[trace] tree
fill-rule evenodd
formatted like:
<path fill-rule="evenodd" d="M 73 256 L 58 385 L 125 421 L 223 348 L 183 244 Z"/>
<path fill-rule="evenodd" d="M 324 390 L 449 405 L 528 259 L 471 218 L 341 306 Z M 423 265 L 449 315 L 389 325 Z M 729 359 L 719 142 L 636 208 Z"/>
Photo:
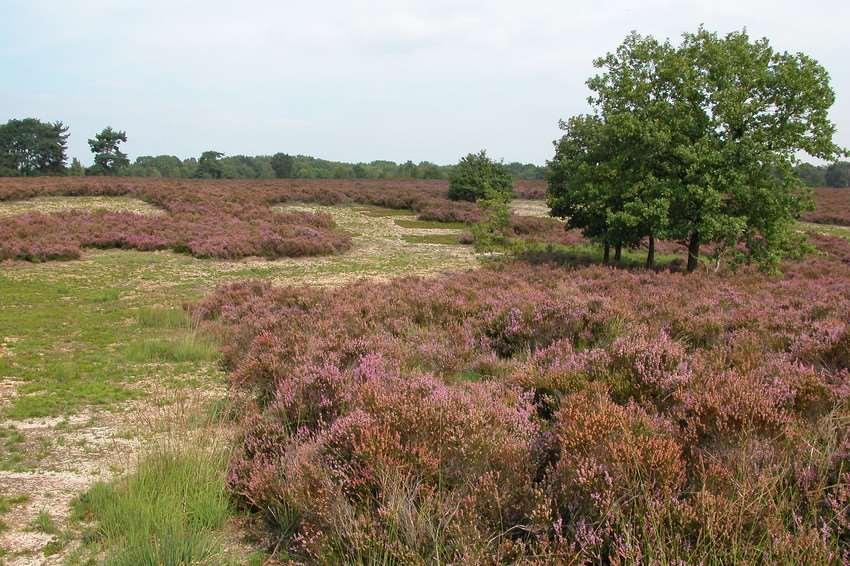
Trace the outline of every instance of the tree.
<path fill-rule="evenodd" d="M 850 162 L 844 161 L 839 161 L 829 165 L 826 170 L 824 179 L 826 187 L 841 188 L 850 187 Z"/>
<path fill-rule="evenodd" d="M 283 153 L 277 153 L 271 157 L 271 165 L 275 175 L 278 178 L 294 178 L 294 161 L 291 155 Z"/>
<path fill-rule="evenodd" d="M 472 232 L 476 249 L 480 251 L 487 251 L 495 249 L 507 243 L 507 233 L 510 223 L 510 209 L 511 193 L 504 190 L 497 190 L 486 184 L 484 188 L 484 195 L 477 202 L 484 215 L 483 220 L 473 225 Z"/>
<path fill-rule="evenodd" d="M 100 175 L 116 175 L 120 169 L 129 166 L 129 161 L 126 154 L 119 150 L 119 145 L 127 141 L 126 132 L 113 130 L 111 126 L 106 128 L 96 135 L 94 139 L 89 139 L 88 143 L 94 155 L 94 166 L 89 170 L 91 174 Z"/>
<path fill-rule="evenodd" d="M 73 158 L 71 165 L 68 170 L 68 174 L 71 176 L 85 176 L 85 170 L 80 162 L 77 158 Z"/>
<path fill-rule="evenodd" d="M 68 128 L 60 122 L 51 123 L 32 118 L 19 120 L 13 119 L 0 127 L 0 175 L 28 176 L 37 175 L 60 175 L 65 173 Z"/>
<path fill-rule="evenodd" d="M 772 265 L 788 250 L 794 220 L 808 205 L 808 195 L 801 187 L 794 169 L 799 151 L 827 160 L 841 152 L 832 140 L 835 128 L 826 115 L 835 98 L 825 70 L 807 55 L 775 52 L 765 39 L 752 42 L 746 32 L 734 32 L 723 37 L 700 28 L 695 34 L 685 34 L 679 47 L 632 33 L 618 49 L 593 63 L 602 72 L 588 81 L 595 116 L 609 131 L 605 143 L 615 142 L 616 151 L 610 151 L 597 166 L 609 170 L 616 167 L 627 186 L 616 184 L 599 185 L 606 202 L 617 205 L 607 215 L 603 229 L 631 240 L 642 233 L 652 241 L 658 234 L 688 243 L 688 271 L 697 268 L 702 243 L 713 242 L 718 250 L 733 250 L 742 243 L 749 259 Z M 550 185 L 551 198 L 558 199 L 558 185 Z"/>
<path fill-rule="evenodd" d="M 493 191 L 501 192 L 513 196 L 513 179 L 501 164 L 493 161 L 487 157 L 486 153 L 483 149 L 480 153 L 476 154 L 471 153 L 461 159 L 450 175 L 448 196 L 453 200 L 465 200 L 473 202 L 485 196 L 487 188 Z"/>
<path fill-rule="evenodd" d="M 197 167 L 193 175 L 196 178 L 204 178 L 221 179 L 223 176 L 223 170 L 221 162 L 218 160 L 225 155 L 217 151 L 210 150 L 202 153 L 198 161 Z"/>
<path fill-rule="evenodd" d="M 808 163 L 801 163 L 795 167 L 795 171 L 799 177 L 804 186 L 813 188 L 826 186 L 826 167 L 815 166 L 815 165 Z"/>

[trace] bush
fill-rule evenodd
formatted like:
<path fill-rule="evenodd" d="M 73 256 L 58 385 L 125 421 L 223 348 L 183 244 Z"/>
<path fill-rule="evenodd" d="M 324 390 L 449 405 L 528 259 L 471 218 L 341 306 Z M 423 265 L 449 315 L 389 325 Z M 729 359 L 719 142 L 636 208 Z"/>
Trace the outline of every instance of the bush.
<path fill-rule="evenodd" d="M 379 284 L 362 280 L 336 289 L 282 288 L 251 282 L 226 285 L 195 308 L 195 317 L 224 337 L 233 386 L 254 393 L 227 479 L 240 505 L 256 514 L 269 543 L 285 557 L 309 563 L 760 563 L 834 563 L 850 557 L 848 505 L 848 332 L 850 316 L 850 244 L 824 240 L 823 255 L 785 266 L 786 277 L 772 277 L 744 269 L 735 274 L 686 277 L 678 273 L 632 272 L 599 267 L 572 269 L 507 261 L 473 272 L 435 278 L 406 278 Z"/>
<path fill-rule="evenodd" d="M 487 157 L 486 153 L 483 149 L 479 154 L 470 154 L 463 158 L 453 170 L 449 180 L 449 198 L 453 200 L 463 200 L 473 202 L 485 196 L 489 188 L 489 190 L 513 196 L 513 180 L 502 164 L 493 161 Z"/>

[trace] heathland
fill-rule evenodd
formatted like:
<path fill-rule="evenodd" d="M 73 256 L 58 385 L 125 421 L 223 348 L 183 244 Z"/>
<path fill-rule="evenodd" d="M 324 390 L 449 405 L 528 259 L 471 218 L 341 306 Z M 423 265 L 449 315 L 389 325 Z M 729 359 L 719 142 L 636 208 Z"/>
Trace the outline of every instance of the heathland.
<path fill-rule="evenodd" d="M 784 260 L 778 272 L 713 263 L 708 256 L 695 274 L 684 273 L 686 249 L 678 242 L 660 242 L 656 269 L 644 269 L 642 248 L 624 250 L 619 262 L 601 266 L 602 248 L 546 215 L 543 183 L 519 183 L 503 250 L 481 254 L 470 245 L 472 225 L 483 216 L 476 204 L 450 201 L 443 181 L 195 181 L 81 177 L 0 180 L 0 420 L 0 557 L 8 563 L 261 563 L 268 561 L 387 563 L 739 562 L 836 563 L 847 558 L 850 517 L 850 199 L 841 189 L 816 190 L 816 206 L 795 229 L 809 239 L 809 254 Z"/>

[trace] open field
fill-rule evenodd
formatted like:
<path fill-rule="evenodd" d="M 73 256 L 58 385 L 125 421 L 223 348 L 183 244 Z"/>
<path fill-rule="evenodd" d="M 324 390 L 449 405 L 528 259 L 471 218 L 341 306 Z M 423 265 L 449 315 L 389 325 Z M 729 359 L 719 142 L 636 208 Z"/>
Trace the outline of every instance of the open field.
<path fill-rule="evenodd" d="M 478 210 L 446 200 L 440 183 L 363 182 L 261 183 L 249 204 L 264 223 L 319 227 L 314 236 L 348 242 L 344 248 L 323 248 L 312 257 L 244 253 L 227 259 L 179 245 L 144 251 L 125 239 L 94 246 L 80 238 L 69 261 L 21 261 L 61 257 L 24 255 L 0 265 L 0 564 L 84 563 L 109 558 L 118 563 L 168 562 L 150 542 L 181 540 L 185 556 L 209 563 L 260 564 L 273 549 L 276 558 L 322 563 L 571 562 L 618 556 L 621 560 L 836 563 L 847 553 L 849 486 L 850 243 L 843 227 L 803 223 L 818 251 L 775 277 L 753 272 L 688 275 L 640 270 L 642 251 L 626 250 L 621 269 L 598 267 L 600 250 L 548 218 L 540 201 L 515 201 L 512 234 L 529 242 L 522 261 L 478 258 L 470 246 L 456 244 Z M 251 183 L 65 179 L 58 187 L 0 180 L 0 216 L 73 214 L 81 235 L 104 213 L 164 218 L 207 214 L 192 197 L 220 199 L 226 212 L 251 190 Z M 247 224 L 245 252 L 262 248 L 249 216 L 240 211 L 233 222 Z M 673 244 L 659 253 L 659 265 L 682 262 Z M 22 244 L 40 244 L 35 231 Z M 222 239 L 214 249 L 234 250 Z"/>

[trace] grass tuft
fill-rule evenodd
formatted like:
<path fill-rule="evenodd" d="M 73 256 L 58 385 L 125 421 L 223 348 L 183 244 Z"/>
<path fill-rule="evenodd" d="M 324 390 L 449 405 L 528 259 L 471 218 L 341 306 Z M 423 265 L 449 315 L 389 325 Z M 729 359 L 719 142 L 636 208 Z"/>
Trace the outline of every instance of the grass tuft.
<path fill-rule="evenodd" d="M 138 310 L 136 317 L 137 323 L 144 328 L 169 329 L 190 328 L 190 321 L 185 312 L 181 309 L 173 308 L 151 307 L 143 307 Z"/>
<path fill-rule="evenodd" d="M 139 363 L 174 363 L 208 361 L 217 360 L 218 352 L 216 345 L 211 341 L 195 333 L 191 333 L 168 340 L 156 339 L 150 339 L 132 343 L 127 346 L 126 353 L 128 360 Z"/>
<path fill-rule="evenodd" d="M 73 503 L 73 519 L 97 524 L 86 540 L 88 545 L 107 554 L 106 564 L 117 566 L 129 565 L 179 565 L 201 563 L 221 563 L 224 555 L 224 546 L 217 533 L 233 514 L 225 484 L 226 454 L 221 451 L 164 448 L 142 459 L 135 473 L 115 483 L 97 483 Z"/>
<path fill-rule="evenodd" d="M 396 219 L 394 221 L 397 226 L 410 229 L 464 229 L 469 228 L 467 224 L 460 222 L 448 222 L 424 220 Z"/>
<path fill-rule="evenodd" d="M 428 244 L 451 245 L 462 245 L 457 235 L 453 234 L 438 234 L 434 235 L 405 235 L 401 237 L 405 242 L 413 244 Z"/>

